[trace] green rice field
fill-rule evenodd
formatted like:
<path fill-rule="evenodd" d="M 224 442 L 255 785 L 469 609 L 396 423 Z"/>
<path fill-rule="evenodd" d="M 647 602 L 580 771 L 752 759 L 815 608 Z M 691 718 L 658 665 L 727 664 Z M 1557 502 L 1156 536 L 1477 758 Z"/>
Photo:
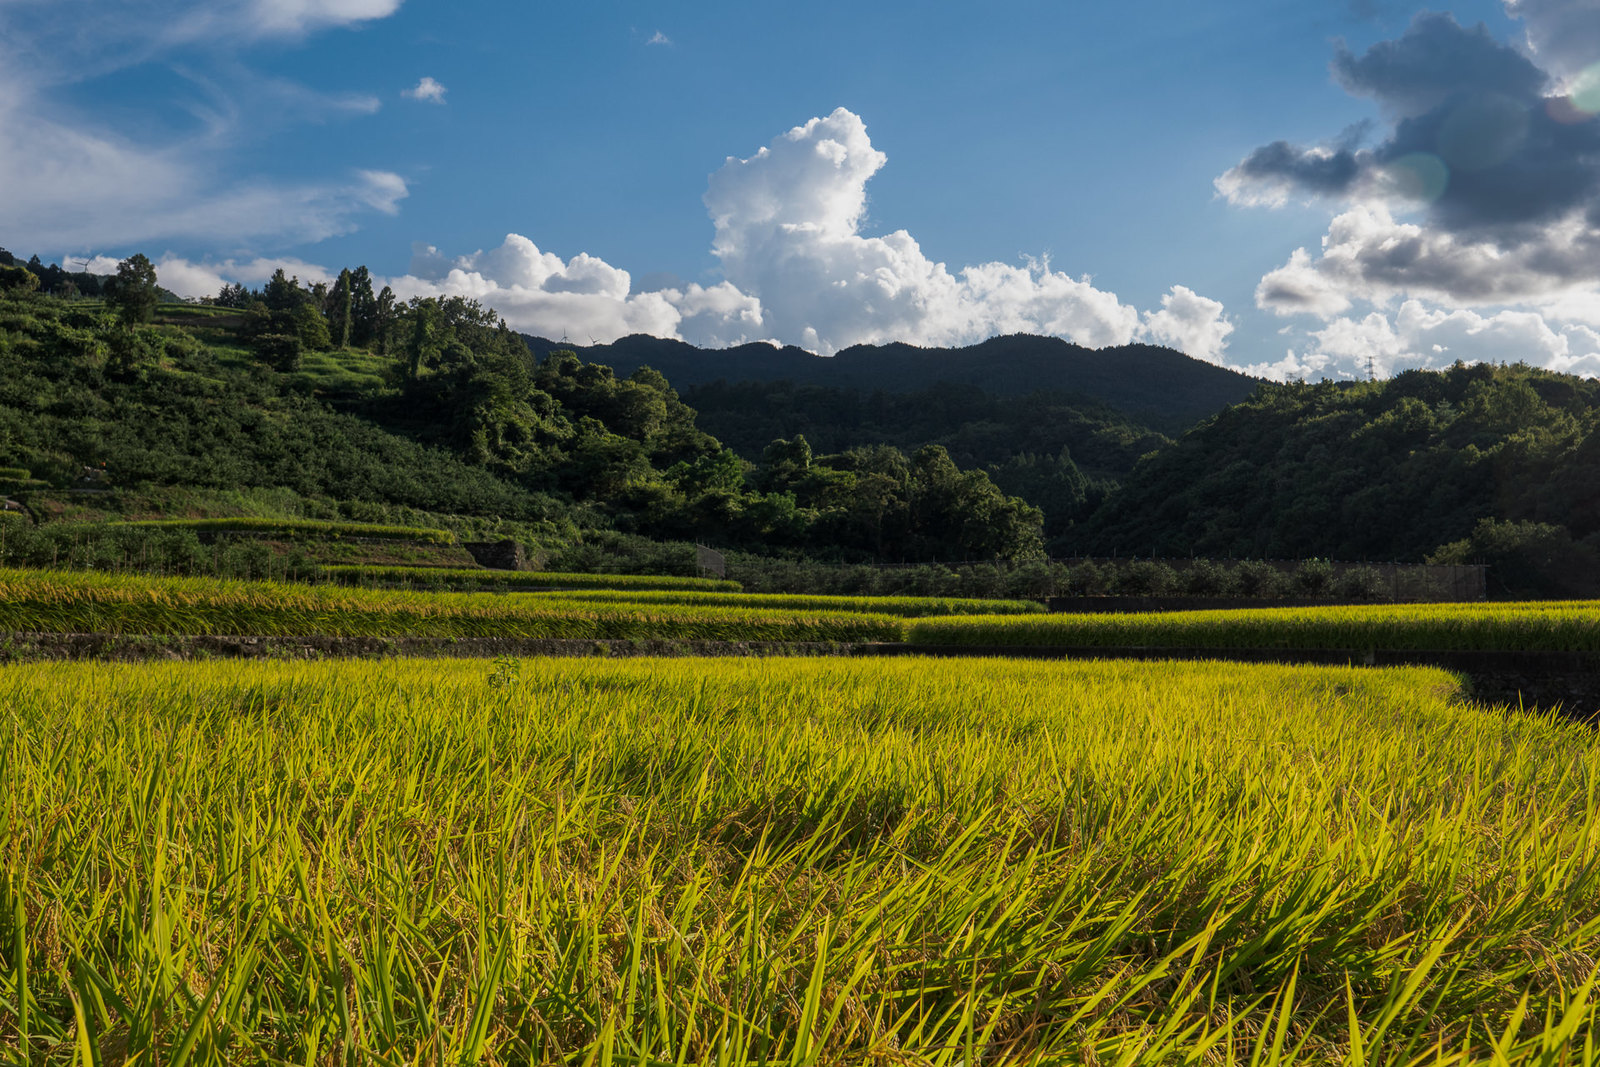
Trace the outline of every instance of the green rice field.
<path fill-rule="evenodd" d="M 63 633 L 368 637 L 389 636 L 444 638 L 486 637 L 544 639 L 654 639 L 815 642 L 897 641 L 902 622 L 889 616 L 846 612 L 798 612 L 712 606 L 601 604 L 487 594 L 438 594 L 278 583 L 79 572 L 0 570 L 0 631 Z"/>
<path fill-rule="evenodd" d="M 1192 647 L 1213 649 L 1490 650 L 1600 651 L 1600 602 L 1490 602 L 1310 607 L 1131 614 L 1060 614 L 1030 617 L 954 617 L 919 620 L 909 625 L 906 639 L 917 644 L 1016 646 L 1043 645 L 1087 647 L 1108 646 Z"/>
<path fill-rule="evenodd" d="M 0 1048 L 33 1064 L 1088 1064 L 1593 1064 L 1600 942 L 1600 751 L 1590 730 L 1554 719 L 1454 703 L 1456 679 L 1440 671 L 1180 663 L 893 660 L 533 660 L 0 666 Z"/>

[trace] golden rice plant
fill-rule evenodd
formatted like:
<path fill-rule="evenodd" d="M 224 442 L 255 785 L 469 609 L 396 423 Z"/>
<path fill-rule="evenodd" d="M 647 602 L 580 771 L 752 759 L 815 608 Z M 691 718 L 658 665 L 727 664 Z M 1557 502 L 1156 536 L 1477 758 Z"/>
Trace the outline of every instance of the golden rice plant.
<path fill-rule="evenodd" d="M 728 606 L 790 611 L 864 612 L 910 617 L 989 614 L 1000 615 L 1042 614 L 1046 609 L 1041 602 L 1030 600 L 995 600 L 971 598 L 904 596 L 862 596 L 805 594 L 766 594 L 727 592 L 614 590 L 610 591 L 573 590 L 550 594 L 572 602 L 654 605 Z"/>
<path fill-rule="evenodd" d="M 616 590 L 694 590 L 710 592 L 739 592 L 742 587 L 737 581 L 681 576 L 489 570 L 483 569 L 363 565 L 331 565 L 320 568 L 320 574 L 333 580 L 352 584 L 375 583 L 406 583 L 430 588 L 439 587 L 466 589 L 542 588 Z"/>
<path fill-rule="evenodd" d="M 1120 646 L 1187 647 L 1219 649 L 1494 650 L 1600 651 L 1600 601 L 1482 603 L 1386 604 L 1123 614 L 1059 614 L 1023 617 L 973 616 L 924 619 L 909 625 L 907 639 L 913 643 L 1010 646 L 1047 645 L 1089 647 Z"/>
<path fill-rule="evenodd" d="M 0 666 L 0 1047 L 31 1063 L 942 1064 L 1592 1064 L 1595 1057 L 1595 974 L 1600 952 L 1600 757 L 1591 731 L 1555 720 L 1454 704 L 1455 679 L 1443 672 L 1180 664 L 917 660 L 544 660 Z"/>
<path fill-rule="evenodd" d="M 901 622 L 888 616 L 857 613 L 796 612 L 711 606 L 586 604 L 555 599 L 510 598 L 494 594 L 444 594 L 194 578 L 158 578 L 141 575 L 0 569 L 0 631 L 194 635 L 199 634 L 460 637 L 860 642 L 899 639 Z"/>

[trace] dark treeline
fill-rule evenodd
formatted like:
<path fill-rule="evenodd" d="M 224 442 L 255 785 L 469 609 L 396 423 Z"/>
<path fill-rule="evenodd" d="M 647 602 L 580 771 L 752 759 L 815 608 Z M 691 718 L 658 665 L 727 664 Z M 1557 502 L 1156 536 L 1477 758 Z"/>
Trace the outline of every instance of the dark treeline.
<path fill-rule="evenodd" d="M 911 453 L 929 445 L 941 447 L 960 468 L 983 470 L 1004 493 L 1025 499 L 1042 510 L 1047 550 L 1101 504 L 1142 455 L 1171 443 L 1169 438 L 1088 397 L 1041 391 L 1022 396 L 990 394 L 977 387 L 943 382 L 901 393 L 780 381 L 717 382 L 688 389 L 683 397 L 699 414 L 699 423 L 739 454 L 756 460 L 775 437 L 802 437 L 820 453 L 883 445 Z"/>
<path fill-rule="evenodd" d="M 1407 371 L 1386 382 L 1262 385 L 1253 397 L 1216 415 L 1175 444 L 1140 463 L 1117 494 L 1077 533 L 1083 551 L 1248 557 L 1433 560 L 1443 563 L 1487 562 L 1500 591 L 1576 595 L 1600 594 L 1600 383 L 1518 365 L 1457 365 L 1442 372 Z"/>
<path fill-rule="evenodd" d="M 86 271 L 70 271 L 54 263 L 45 266 L 36 254 L 24 262 L 5 249 L 0 247 L 0 291 L 17 290 L 40 293 L 67 299 L 83 298 L 96 299 L 109 295 L 113 276 L 92 274 Z M 178 296 L 166 290 L 159 290 L 160 298 L 168 300 L 177 300 Z"/>

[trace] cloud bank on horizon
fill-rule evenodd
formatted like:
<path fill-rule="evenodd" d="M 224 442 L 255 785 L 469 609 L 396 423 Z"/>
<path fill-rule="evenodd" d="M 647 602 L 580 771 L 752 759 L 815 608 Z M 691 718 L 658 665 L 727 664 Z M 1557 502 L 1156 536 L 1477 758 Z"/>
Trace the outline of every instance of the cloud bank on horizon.
<path fill-rule="evenodd" d="M 498 248 L 450 257 L 433 246 L 418 245 L 407 275 L 386 280 L 403 297 L 440 293 L 477 299 L 525 332 L 605 343 L 635 332 L 678 338 L 709 348 L 759 341 L 792 344 L 827 355 L 853 345 L 897 341 L 926 346 L 958 346 L 1008 332 L 1054 335 L 1093 348 L 1150 340 L 1220 363 L 1232 328 L 1222 305 L 1178 284 L 1164 296 L 1160 310 L 1142 313 L 1085 278 L 1072 278 L 1039 258 L 1020 266 L 993 262 L 952 270 L 928 258 L 906 230 L 875 237 L 862 234 L 868 183 L 888 159 L 872 145 L 862 118 L 843 107 L 785 132 L 748 158 L 731 157 L 711 178 L 704 198 L 714 229 L 713 247 L 725 280 L 635 292 L 630 273 L 584 252 L 565 260 L 512 232 Z M 169 260 L 169 270 L 195 280 L 226 277 L 227 270 Z"/>
<path fill-rule="evenodd" d="M 1318 320 L 1305 347 L 1255 371 L 1277 377 L 1358 373 L 1369 362 L 1384 373 L 1467 360 L 1517 358 L 1563 371 L 1600 375 L 1600 68 L 1600 9 L 1579 0 L 1507 0 L 1507 11 L 1525 23 L 1525 49 L 1495 41 L 1484 26 L 1463 27 L 1449 14 L 1425 12 L 1397 39 L 1376 44 L 1359 56 L 1339 45 L 1332 61 L 1333 76 L 1348 93 L 1376 101 L 1387 128 L 1376 143 L 1365 144 L 1371 128 L 1348 129 L 1325 144 L 1306 146 L 1279 141 L 1258 148 L 1215 181 L 1218 192 L 1236 205 L 1276 206 L 1297 198 L 1331 203 L 1337 210 L 1316 253 L 1302 247 L 1262 278 L 1255 295 L 1257 307 L 1282 317 Z"/>

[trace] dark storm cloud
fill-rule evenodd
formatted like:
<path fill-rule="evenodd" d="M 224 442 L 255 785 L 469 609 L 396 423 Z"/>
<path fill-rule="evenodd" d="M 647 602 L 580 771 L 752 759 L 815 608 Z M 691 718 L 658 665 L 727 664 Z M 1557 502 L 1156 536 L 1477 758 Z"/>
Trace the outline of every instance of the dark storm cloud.
<path fill-rule="evenodd" d="M 1548 80 L 1547 75 L 1517 51 L 1494 40 L 1482 23 L 1470 29 L 1462 27 L 1448 14 L 1424 13 L 1416 17 L 1401 39 L 1377 43 L 1359 58 L 1341 46 L 1332 63 L 1333 73 L 1342 86 L 1353 94 L 1373 97 L 1394 114 L 1411 116 L 1427 113 L 1457 94 L 1491 92 L 1522 99 L 1538 99 Z"/>
<path fill-rule="evenodd" d="M 1281 140 L 1258 148 L 1239 164 L 1235 171 L 1244 179 L 1284 184 L 1318 195 L 1336 195 L 1345 192 L 1361 173 L 1362 163 L 1356 147 L 1370 124 L 1363 123 L 1348 129 L 1332 146 L 1310 149 Z"/>
<path fill-rule="evenodd" d="M 1371 150 L 1356 150 L 1347 143 L 1334 148 L 1303 148 L 1280 141 L 1258 148 L 1218 182 L 1229 197 L 1246 202 L 1292 193 L 1410 201 L 1426 205 L 1428 223 L 1447 232 L 1514 245 L 1538 240 L 1545 226 L 1600 205 L 1600 120 L 1552 105 L 1544 96 L 1551 79 L 1520 52 L 1493 39 L 1482 25 L 1465 29 L 1446 14 L 1419 15 L 1400 39 L 1378 43 L 1359 56 L 1341 48 L 1332 62 L 1333 74 L 1348 91 L 1374 99 L 1394 121 L 1389 137 Z"/>

